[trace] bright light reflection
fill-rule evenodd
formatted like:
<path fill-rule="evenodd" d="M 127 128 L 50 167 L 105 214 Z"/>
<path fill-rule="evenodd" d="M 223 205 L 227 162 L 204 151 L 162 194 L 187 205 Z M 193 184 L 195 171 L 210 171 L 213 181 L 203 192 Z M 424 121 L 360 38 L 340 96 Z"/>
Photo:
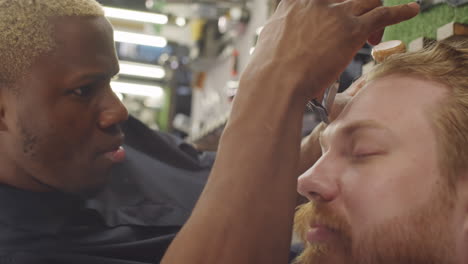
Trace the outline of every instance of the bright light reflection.
<path fill-rule="evenodd" d="M 117 97 L 118 97 L 120 101 L 123 101 L 123 95 L 120 93 L 117 92 L 115 93 Z"/>
<path fill-rule="evenodd" d="M 260 26 L 262 27 L 257 28 L 256 33 L 258 35 L 260 35 L 264 28 L 264 26 Z"/>
<path fill-rule="evenodd" d="M 168 24 L 168 18 L 166 15 L 158 14 L 147 12 L 136 11 L 124 9 L 114 8 L 108 7 L 104 7 L 105 14 L 107 17 L 126 20 L 133 21 L 150 23 L 157 24 Z"/>
<path fill-rule="evenodd" d="M 159 36 L 155 36 L 135 33 L 120 31 L 114 31 L 114 41 L 141 45 L 150 46 L 164 48 L 167 44 L 167 40 L 164 38 Z"/>
<path fill-rule="evenodd" d="M 187 22 L 185 18 L 183 17 L 177 17 L 175 22 L 178 26 L 182 27 L 186 25 Z"/>
<path fill-rule="evenodd" d="M 155 86 L 138 84 L 118 81 L 112 81 L 111 84 L 112 90 L 116 93 L 120 93 L 140 96 L 151 97 L 159 99 L 161 99 L 164 95 L 163 87 L 162 89 L 160 86 Z"/>
<path fill-rule="evenodd" d="M 118 74 L 125 75 L 136 76 L 149 78 L 154 79 L 160 79 L 164 78 L 166 74 L 165 70 L 161 67 L 152 65 L 136 63 L 125 61 L 120 61 L 120 73 Z"/>

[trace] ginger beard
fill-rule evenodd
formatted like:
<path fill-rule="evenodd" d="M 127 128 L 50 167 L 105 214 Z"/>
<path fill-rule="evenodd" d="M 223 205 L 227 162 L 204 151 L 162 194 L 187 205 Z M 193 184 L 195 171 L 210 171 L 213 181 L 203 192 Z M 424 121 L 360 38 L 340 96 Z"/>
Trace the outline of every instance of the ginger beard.
<path fill-rule="evenodd" d="M 343 217 L 335 213 L 325 204 L 312 201 L 299 207 L 296 213 L 294 230 L 305 242 L 305 248 L 303 252 L 294 263 L 299 264 L 325 264 L 329 263 L 338 264 L 342 263 L 363 264 L 380 264 L 393 263 L 422 264 L 441 263 L 448 264 L 455 263 L 454 256 L 455 243 L 451 238 L 453 231 L 448 228 L 453 215 L 454 195 L 450 193 L 447 186 L 443 186 L 443 188 L 439 187 L 425 204 L 402 216 L 397 216 L 382 223 L 376 224 L 372 227 L 367 228 L 363 234 L 353 234 L 353 229 Z M 305 235 L 313 222 L 325 223 L 334 231 L 336 238 L 328 243 L 322 243 L 312 244 L 305 239 Z"/>

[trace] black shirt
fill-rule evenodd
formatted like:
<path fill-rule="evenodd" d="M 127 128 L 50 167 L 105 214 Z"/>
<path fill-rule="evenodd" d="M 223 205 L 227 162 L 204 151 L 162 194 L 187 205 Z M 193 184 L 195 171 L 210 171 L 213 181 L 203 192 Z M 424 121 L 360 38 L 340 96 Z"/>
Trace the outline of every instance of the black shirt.
<path fill-rule="evenodd" d="M 62 193 L 38 193 L 16 189 L 5 185 L 0 185 L 0 264 L 10 263 L 19 264 L 79 264 L 126 264 L 159 263 L 167 247 L 188 217 L 205 183 L 210 167 L 188 170 L 168 164 L 126 145 L 127 160 L 113 170 L 111 181 L 96 198 L 85 200 Z"/>

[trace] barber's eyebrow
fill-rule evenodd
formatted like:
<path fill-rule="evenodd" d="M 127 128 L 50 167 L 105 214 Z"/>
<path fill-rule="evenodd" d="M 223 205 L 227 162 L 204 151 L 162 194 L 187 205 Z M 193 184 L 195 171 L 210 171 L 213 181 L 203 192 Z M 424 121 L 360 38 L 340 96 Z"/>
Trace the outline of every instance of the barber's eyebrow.
<path fill-rule="evenodd" d="M 111 77 L 110 74 L 102 73 L 89 73 L 81 75 L 80 76 L 79 74 L 78 79 L 83 80 L 102 80 L 107 79 Z"/>
<path fill-rule="evenodd" d="M 349 137 L 350 136 L 356 132 L 363 129 L 379 129 L 383 130 L 391 135 L 393 134 L 389 129 L 380 123 L 376 121 L 372 120 L 358 120 L 338 127 L 335 132 L 329 132 L 330 128 L 330 126 L 321 131 L 319 135 L 319 142 L 323 147 L 323 143 L 324 137 L 328 137 L 330 133 L 335 133 L 341 136 Z"/>
<path fill-rule="evenodd" d="M 73 75 L 71 79 L 72 80 L 78 81 L 89 80 L 106 80 L 111 79 L 119 73 L 120 68 L 118 67 L 117 67 L 111 71 L 98 71 L 100 70 L 85 72 L 79 72 Z"/>

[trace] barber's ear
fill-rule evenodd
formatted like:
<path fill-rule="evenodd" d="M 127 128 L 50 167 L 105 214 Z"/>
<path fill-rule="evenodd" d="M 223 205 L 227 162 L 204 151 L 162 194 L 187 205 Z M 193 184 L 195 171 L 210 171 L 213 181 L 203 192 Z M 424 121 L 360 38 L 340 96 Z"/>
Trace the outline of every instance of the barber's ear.
<path fill-rule="evenodd" d="M 6 105 L 5 90 L 4 92 L 5 87 L 0 87 L 0 132 L 6 131 L 7 130 L 6 119 Z"/>
<path fill-rule="evenodd" d="M 0 117 L 1 115 L 0 122 L 0 132 L 5 131 L 7 130 L 6 121 L 5 123 L 4 114 L 3 108 L 0 108 Z"/>

